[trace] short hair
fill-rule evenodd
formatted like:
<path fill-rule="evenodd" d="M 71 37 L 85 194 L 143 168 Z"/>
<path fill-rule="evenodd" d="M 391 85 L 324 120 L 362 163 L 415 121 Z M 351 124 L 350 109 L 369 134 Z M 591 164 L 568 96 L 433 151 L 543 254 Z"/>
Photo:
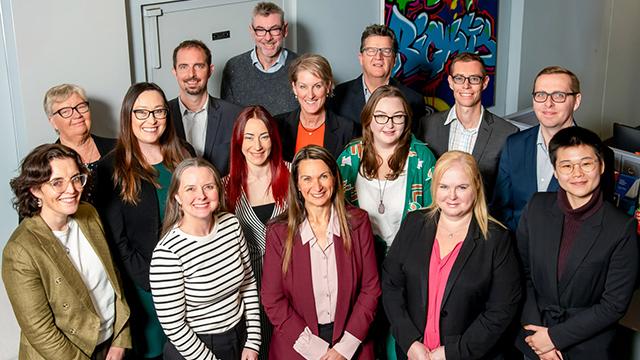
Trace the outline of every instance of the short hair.
<path fill-rule="evenodd" d="M 373 24 L 366 27 L 361 36 L 360 52 L 364 51 L 365 43 L 366 39 L 372 36 L 380 36 L 387 37 L 391 38 L 392 42 L 392 48 L 394 53 L 398 53 L 398 44 L 395 33 L 392 29 L 385 25 Z"/>
<path fill-rule="evenodd" d="M 173 68 L 175 69 L 177 65 L 177 55 L 179 50 L 189 48 L 197 48 L 203 51 L 205 55 L 206 61 L 206 66 L 210 66 L 212 62 L 212 55 L 210 50 L 204 42 L 194 39 L 186 40 L 182 42 L 174 49 L 173 54 Z"/>
<path fill-rule="evenodd" d="M 86 91 L 81 87 L 77 85 L 73 84 L 61 84 L 50 88 L 45 94 L 43 104 L 44 110 L 47 116 L 50 117 L 53 115 L 53 107 L 54 103 L 62 102 L 68 99 L 75 93 L 85 101 L 87 101 Z"/>
<path fill-rule="evenodd" d="M 329 88 L 329 94 L 333 94 L 333 89 L 335 85 L 331 67 L 327 59 L 318 54 L 307 53 L 300 56 L 293 61 L 290 65 L 288 74 L 290 82 L 297 82 L 299 72 L 304 70 L 308 71 L 315 76 L 321 79 Z"/>
<path fill-rule="evenodd" d="M 555 167 L 557 159 L 557 151 L 561 148 L 571 147 L 585 145 L 591 147 L 599 160 L 604 166 L 604 148 L 605 146 L 599 136 L 593 132 L 585 128 L 577 126 L 570 126 L 570 127 L 562 129 L 555 134 L 549 142 L 548 147 L 549 155 L 552 165 Z"/>
<path fill-rule="evenodd" d="M 272 14 L 276 14 L 280 15 L 282 24 L 284 21 L 284 12 L 277 4 L 270 2 L 258 2 L 252 12 L 252 22 L 254 17 L 258 16 L 262 16 L 266 17 Z"/>
<path fill-rule="evenodd" d="M 481 65 L 483 77 L 487 75 L 487 73 L 485 68 L 485 64 L 481 57 L 474 53 L 464 52 L 460 53 L 453 58 L 449 66 L 449 73 L 452 74 L 452 70 L 455 64 L 459 62 L 465 62 L 463 63 L 474 62 L 479 62 Z"/>
<path fill-rule="evenodd" d="M 536 76 L 534 80 L 533 87 L 533 92 L 535 92 L 535 85 L 539 77 L 543 75 L 558 74 L 563 74 L 569 76 L 571 81 L 570 88 L 571 92 L 580 93 L 580 82 L 577 76 L 573 72 L 566 68 L 559 66 L 549 66 L 542 69 Z"/>
<path fill-rule="evenodd" d="M 38 205 L 38 199 L 31 192 L 31 188 L 40 186 L 49 181 L 52 173 L 51 165 L 51 161 L 55 159 L 64 159 L 68 158 L 73 160 L 81 174 L 88 174 L 88 170 L 84 165 L 79 154 L 72 149 L 61 144 L 44 144 L 37 147 L 26 156 L 21 163 L 20 172 L 18 176 L 10 180 L 10 186 L 15 196 L 13 200 L 13 206 L 17 211 L 21 218 L 31 217 L 40 213 L 42 207 Z"/>

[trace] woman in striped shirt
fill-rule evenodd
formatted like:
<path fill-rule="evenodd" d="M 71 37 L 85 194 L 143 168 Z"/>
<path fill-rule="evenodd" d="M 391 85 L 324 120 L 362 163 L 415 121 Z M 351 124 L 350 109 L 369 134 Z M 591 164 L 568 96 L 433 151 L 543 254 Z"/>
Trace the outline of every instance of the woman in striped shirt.
<path fill-rule="evenodd" d="M 289 163 L 282 160 L 282 150 L 280 138 L 275 121 L 265 108 L 258 106 L 247 106 L 237 117 L 233 130 L 230 155 L 230 174 L 223 179 L 228 208 L 236 215 L 246 237 L 251 261 L 258 287 L 260 289 L 263 257 L 265 252 L 266 223 L 286 210 L 286 203 L 288 191 Z M 264 312 L 261 310 L 261 332 L 263 341 L 260 351 L 260 360 L 266 360 L 272 328 Z"/>
<path fill-rule="evenodd" d="M 224 196 L 219 175 L 211 164 L 200 158 L 192 158 L 184 161 L 176 168 L 170 185 L 162 237 L 153 253 L 150 272 L 150 282 L 155 306 L 161 324 L 169 340 L 164 349 L 164 359 L 231 359 L 256 360 L 261 343 L 258 292 L 250 261 L 249 252 L 240 224 L 234 215 L 224 212 Z"/>

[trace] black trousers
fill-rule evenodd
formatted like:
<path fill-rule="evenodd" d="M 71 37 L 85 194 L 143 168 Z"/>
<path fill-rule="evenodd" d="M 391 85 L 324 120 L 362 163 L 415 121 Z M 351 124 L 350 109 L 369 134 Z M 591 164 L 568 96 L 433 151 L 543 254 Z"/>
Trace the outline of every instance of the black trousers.
<path fill-rule="evenodd" d="M 240 359 L 247 337 L 245 320 L 241 319 L 235 327 L 225 332 L 217 334 L 197 334 L 197 336 L 214 354 L 216 358 L 226 360 L 233 360 Z M 166 341 L 164 348 L 164 360 L 184 360 L 184 358 L 173 345 L 170 341 Z"/>

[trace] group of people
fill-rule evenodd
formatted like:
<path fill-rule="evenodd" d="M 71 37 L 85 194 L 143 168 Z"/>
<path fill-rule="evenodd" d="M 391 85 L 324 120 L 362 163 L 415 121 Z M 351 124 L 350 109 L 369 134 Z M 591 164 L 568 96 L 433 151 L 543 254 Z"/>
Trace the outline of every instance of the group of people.
<path fill-rule="evenodd" d="M 576 125 L 573 115 L 581 100 L 579 80 L 569 70 L 555 66 L 543 69 L 534 80 L 532 99 L 539 125 L 523 131 L 481 106 L 481 94 L 489 82 L 481 56 L 461 53 L 450 61 L 448 81 L 456 102 L 451 110 L 427 116 L 422 96 L 391 78 L 398 47 L 393 31 L 382 25 L 369 25 L 362 34 L 359 58 L 363 73 L 357 79 L 335 86 L 329 61 L 317 54 L 298 55 L 282 46 L 288 28 L 282 10 L 271 2 L 256 5 L 249 28 L 256 47 L 228 61 L 223 72 L 221 100 L 210 95 L 206 87 L 213 70 L 209 48 L 198 40 L 183 41 L 173 52 L 173 71 L 180 89 L 178 98 L 168 101 L 162 89 L 150 82 L 131 85 L 121 105 L 119 138 L 109 139 L 91 134 L 91 108 L 84 89 L 68 83 L 51 88 L 45 96 L 44 110 L 59 138 L 56 143 L 40 145 L 23 158 L 18 176 L 10 181 L 20 222 L 3 251 L 2 276 L 21 331 L 20 357 L 27 359 L 384 359 L 505 359 L 519 351 L 519 359 L 613 359 L 616 322 L 624 315 L 636 285 L 639 257 L 635 221 L 607 202 L 612 172 L 609 153 L 596 134 Z"/>

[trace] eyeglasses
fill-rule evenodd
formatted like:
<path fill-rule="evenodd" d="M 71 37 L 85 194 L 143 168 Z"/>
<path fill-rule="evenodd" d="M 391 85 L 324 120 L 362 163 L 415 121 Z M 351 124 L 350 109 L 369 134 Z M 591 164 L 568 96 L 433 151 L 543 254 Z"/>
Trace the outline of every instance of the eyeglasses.
<path fill-rule="evenodd" d="M 370 47 L 366 47 L 362 49 L 362 52 L 371 57 L 376 56 L 380 51 L 384 57 L 390 57 L 394 55 L 394 52 L 392 48 L 384 48 Z"/>
<path fill-rule="evenodd" d="M 88 178 L 88 174 L 78 174 L 73 176 L 69 179 L 61 178 L 55 178 L 48 181 L 48 184 L 58 193 L 64 193 L 68 187 L 70 181 L 74 189 L 78 191 L 82 191 L 87 182 Z"/>
<path fill-rule="evenodd" d="M 573 173 L 575 166 L 579 166 L 583 173 L 590 173 L 595 170 L 597 164 L 600 160 L 589 159 L 585 159 L 580 162 L 576 163 L 572 163 L 569 161 L 565 161 L 561 162 L 556 166 L 556 170 L 563 175 L 569 175 Z"/>
<path fill-rule="evenodd" d="M 542 91 L 538 91 L 532 93 L 534 101 L 540 103 L 546 102 L 546 101 L 550 95 L 553 103 L 563 103 L 567 100 L 567 96 L 579 94 L 576 92 L 564 92 L 556 91 L 558 92 L 549 93 Z"/>
<path fill-rule="evenodd" d="M 59 109 L 51 115 L 55 115 L 57 114 L 61 116 L 63 118 L 68 118 L 72 116 L 75 109 L 79 114 L 82 114 L 87 113 L 89 110 L 89 102 L 85 101 L 80 103 L 73 107 L 64 107 Z"/>
<path fill-rule="evenodd" d="M 483 81 L 485 77 L 484 76 L 476 75 L 466 76 L 458 74 L 453 76 L 452 75 L 452 79 L 455 84 L 461 85 L 465 83 L 465 81 L 467 81 L 472 85 L 480 85 Z"/>
<path fill-rule="evenodd" d="M 155 119 L 165 119 L 167 116 L 168 110 L 163 108 L 161 109 L 150 110 L 140 109 L 136 109 L 132 111 L 137 119 L 140 120 L 145 120 L 152 114 Z"/>
<path fill-rule="evenodd" d="M 374 113 L 373 118 L 376 123 L 381 125 L 385 125 L 391 120 L 394 125 L 401 125 L 405 123 L 406 118 L 407 114 L 398 114 L 391 116 L 389 116 L 381 114 L 375 114 Z"/>
<path fill-rule="evenodd" d="M 274 27 L 269 29 L 265 29 L 260 27 L 258 28 L 252 27 L 253 30 L 256 36 L 260 37 L 264 37 L 268 33 L 272 36 L 279 36 L 282 32 L 283 28 L 279 26 L 278 27 Z"/>

